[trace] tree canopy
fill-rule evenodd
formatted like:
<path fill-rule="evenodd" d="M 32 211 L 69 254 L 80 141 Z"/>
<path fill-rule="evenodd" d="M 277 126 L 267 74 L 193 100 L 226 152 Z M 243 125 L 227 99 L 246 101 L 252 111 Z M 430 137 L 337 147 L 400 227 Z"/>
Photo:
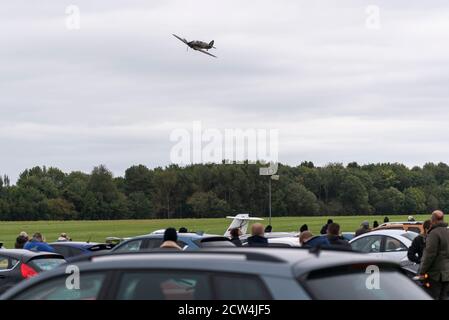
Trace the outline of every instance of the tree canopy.
<path fill-rule="evenodd" d="M 183 167 L 173 165 L 151 169 L 144 165 L 136 165 L 127 169 L 123 177 L 116 177 L 103 165 L 96 166 L 89 174 L 77 171 L 67 173 L 56 168 L 36 167 L 24 170 L 13 185 L 7 175 L 0 176 L 0 220 L 61 220 L 84 219 L 135 219 L 201 217 L 219 217 L 244 212 L 256 216 L 266 216 L 268 212 L 268 176 L 259 176 L 259 169 L 263 164 L 246 162 L 242 164 L 196 164 Z M 420 214 L 439 208 L 449 212 L 449 166 L 443 163 L 429 163 L 421 167 L 410 168 L 398 163 L 385 163 L 361 165 L 351 161 L 347 166 L 337 163 L 332 163 L 320 167 L 309 161 L 305 161 L 297 166 L 279 165 L 280 181 L 272 181 L 272 216 L 398 214 Z"/>

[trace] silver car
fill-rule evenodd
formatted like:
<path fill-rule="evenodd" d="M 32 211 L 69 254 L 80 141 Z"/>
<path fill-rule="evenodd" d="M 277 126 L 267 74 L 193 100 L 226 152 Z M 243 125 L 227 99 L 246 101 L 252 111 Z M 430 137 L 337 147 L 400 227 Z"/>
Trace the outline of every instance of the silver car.
<path fill-rule="evenodd" d="M 410 247 L 413 240 L 419 233 L 409 231 L 389 229 L 391 230 L 382 230 L 372 231 L 361 235 L 351 240 L 350 243 L 353 250 L 359 252 L 366 253 L 372 256 L 393 261 L 400 263 L 403 259 L 407 259 L 408 248 Z"/>

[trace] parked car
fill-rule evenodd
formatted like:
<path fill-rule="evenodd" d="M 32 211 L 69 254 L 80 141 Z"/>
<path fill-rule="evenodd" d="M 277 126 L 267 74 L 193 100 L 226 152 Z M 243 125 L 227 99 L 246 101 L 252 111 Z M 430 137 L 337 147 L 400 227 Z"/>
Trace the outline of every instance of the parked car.
<path fill-rule="evenodd" d="M 235 244 L 232 243 L 229 238 L 222 236 L 209 235 L 205 234 L 204 235 L 193 233 L 178 233 L 178 245 L 185 250 L 189 251 L 207 247 L 235 247 Z M 125 241 L 119 244 L 112 249 L 111 252 L 129 252 L 147 250 L 155 249 L 159 248 L 163 241 L 163 234 L 158 232 L 151 234 L 135 237 Z"/>
<path fill-rule="evenodd" d="M 391 260 L 399 263 L 404 257 L 407 257 L 407 252 L 413 240 L 419 234 L 415 232 L 392 229 L 382 230 L 369 232 L 356 237 L 350 241 L 351 246 L 354 251 L 362 252 L 380 258 Z"/>
<path fill-rule="evenodd" d="M 82 255 L 91 254 L 95 252 L 105 251 L 113 249 L 113 245 L 102 243 L 81 242 L 65 241 L 61 241 L 48 244 L 54 248 L 55 252 L 60 254 L 68 261 L 77 256 Z"/>
<path fill-rule="evenodd" d="M 37 252 L 21 249 L 0 249 L 0 292 L 3 292 L 24 279 L 27 279 L 32 277 L 43 271 L 50 270 L 65 262 L 65 261 L 62 255 L 45 252 Z"/>
<path fill-rule="evenodd" d="M 426 293 L 403 274 L 399 264 L 386 260 L 374 259 L 368 255 L 344 252 L 322 251 L 294 248 L 214 248 L 188 252 L 160 251 L 113 254 L 89 257 L 89 261 L 78 262 L 81 279 L 81 289 L 74 290 L 67 287 L 65 268 L 58 268 L 40 275 L 11 289 L 0 297 L 4 300 L 92 300 L 97 299 L 120 300 L 162 300 L 166 299 L 221 300 L 322 299 L 385 299 L 389 300 L 406 299 L 431 299 Z M 374 290 L 367 287 L 367 267 L 377 265 L 381 273 L 379 289 Z"/>
<path fill-rule="evenodd" d="M 372 231 L 385 230 L 392 230 L 396 229 L 397 230 L 410 231 L 415 232 L 419 234 L 423 233 L 423 222 L 421 221 L 406 221 L 404 222 L 392 222 L 384 223 L 373 229 Z"/>

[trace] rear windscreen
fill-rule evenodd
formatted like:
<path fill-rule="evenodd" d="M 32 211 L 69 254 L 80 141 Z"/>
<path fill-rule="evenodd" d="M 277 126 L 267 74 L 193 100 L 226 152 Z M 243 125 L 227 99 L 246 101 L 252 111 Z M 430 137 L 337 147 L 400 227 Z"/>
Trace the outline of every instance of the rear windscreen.
<path fill-rule="evenodd" d="M 38 258 L 30 261 L 29 264 L 36 268 L 38 272 L 39 271 L 47 271 L 51 270 L 64 263 L 65 263 L 65 260 L 61 258 Z"/>
<path fill-rule="evenodd" d="M 337 271 L 329 270 L 329 272 L 314 272 L 306 281 L 306 286 L 314 298 L 321 300 L 400 300 L 405 299 L 410 300 L 430 298 L 414 283 L 404 275 L 396 270 L 387 269 L 379 271 L 378 277 L 360 270 L 358 273 L 356 270 Z"/>
<path fill-rule="evenodd" d="M 199 246 L 203 248 L 212 247 L 235 247 L 235 243 L 234 245 L 231 241 L 226 240 L 208 241 L 204 241 L 204 240 L 199 243 Z"/>

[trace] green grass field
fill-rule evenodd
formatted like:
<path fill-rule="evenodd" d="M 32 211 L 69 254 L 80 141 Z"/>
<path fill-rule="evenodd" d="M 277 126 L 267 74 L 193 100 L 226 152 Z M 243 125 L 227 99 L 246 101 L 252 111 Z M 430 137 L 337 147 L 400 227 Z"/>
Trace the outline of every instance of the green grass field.
<path fill-rule="evenodd" d="M 46 238 L 48 242 L 55 241 L 61 232 L 66 232 L 75 241 L 86 241 L 89 239 L 93 242 L 104 242 L 105 238 L 109 236 L 126 237 L 135 236 L 149 233 L 158 229 L 163 229 L 171 226 L 177 228 L 182 226 L 186 227 L 190 230 L 199 231 L 215 234 L 223 234 L 225 230 L 229 225 L 231 220 L 223 218 L 215 219 L 182 219 L 132 220 L 124 220 L 82 221 L 22 221 L 16 222 L 4 221 L 0 221 L 0 242 L 3 242 L 6 248 L 13 248 L 17 236 L 21 231 L 25 231 L 30 235 L 36 232 L 41 232 Z M 307 223 L 310 229 L 314 233 L 318 233 L 321 227 L 329 217 L 277 217 L 272 219 L 273 231 L 297 231 L 302 224 Z M 380 224 L 383 220 L 383 216 L 337 216 L 332 219 L 341 225 L 342 231 L 355 231 L 363 220 L 368 220 L 371 224 L 376 219 Z M 403 221 L 407 219 L 406 215 L 402 216 L 389 216 L 390 221 Z M 428 219 L 431 215 L 418 215 L 414 216 L 417 220 Z M 263 224 L 268 224 L 268 218 L 264 218 Z"/>

